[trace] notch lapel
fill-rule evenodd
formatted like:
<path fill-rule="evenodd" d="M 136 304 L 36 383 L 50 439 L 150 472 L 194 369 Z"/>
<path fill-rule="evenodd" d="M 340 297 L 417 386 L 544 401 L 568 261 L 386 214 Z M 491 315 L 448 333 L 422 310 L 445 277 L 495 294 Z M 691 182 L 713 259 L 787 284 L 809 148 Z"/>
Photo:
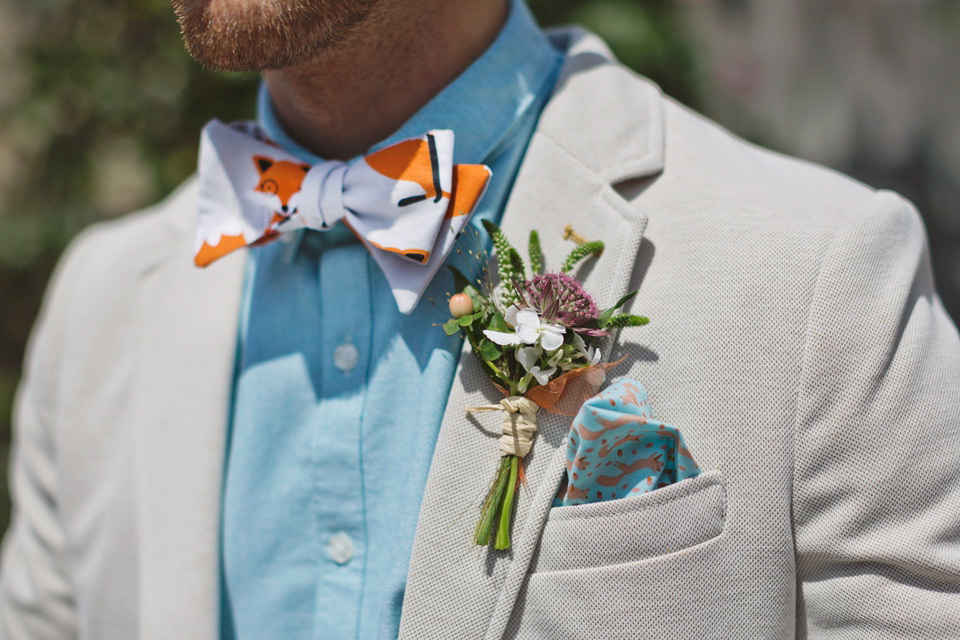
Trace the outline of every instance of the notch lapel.
<path fill-rule="evenodd" d="M 623 199 L 613 186 L 618 182 L 654 175 L 663 167 L 663 133 L 662 96 L 656 87 L 619 66 L 599 39 L 579 30 L 552 35 L 557 44 L 568 52 L 554 95 L 546 107 L 529 146 L 500 226 L 515 245 L 524 249 L 531 228 L 539 231 L 547 271 L 556 271 L 573 244 L 561 238 L 568 223 L 587 240 L 602 239 L 607 246 L 602 257 L 578 273 L 600 307 L 609 306 L 626 292 L 647 219 L 635 205 Z M 524 461 L 527 483 L 517 494 L 510 551 L 474 546 L 472 539 L 479 507 L 498 462 L 499 414 L 466 417 L 465 406 L 495 403 L 501 398 L 465 344 L 437 442 L 418 521 L 401 618 L 400 638 L 501 638 L 565 467 L 563 444 L 572 418 L 540 412 L 535 446 Z"/>
<path fill-rule="evenodd" d="M 138 518 L 141 567 L 141 640 L 219 640 L 219 539 L 220 500 L 237 331 L 245 259 L 241 252 L 204 271 L 193 266 L 187 231 L 178 244 L 178 253 L 144 271 L 141 281 L 142 334 L 137 375 L 138 400 Z M 184 197 L 178 205 L 190 213 L 188 224 L 195 218 L 195 196 Z"/>

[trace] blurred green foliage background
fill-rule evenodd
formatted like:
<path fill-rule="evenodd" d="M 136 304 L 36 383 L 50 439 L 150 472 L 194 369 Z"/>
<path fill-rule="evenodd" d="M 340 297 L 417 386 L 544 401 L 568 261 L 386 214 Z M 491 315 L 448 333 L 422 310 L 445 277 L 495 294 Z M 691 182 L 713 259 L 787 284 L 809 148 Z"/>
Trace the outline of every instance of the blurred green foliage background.
<path fill-rule="evenodd" d="M 199 130 L 210 117 L 229 120 L 253 117 L 258 75 L 207 72 L 186 55 L 168 0 L 10 0 L 0 5 L 0 479 L 0 531 L 6 527 L 9 507 L 5 482 L 11 406 L 26 341 L 47 280 L 59 254 L 78 230 L 99 220 L 121 215 L 161 198 L 194 170 Z M 602 35 L 625 63 L 657 82 L 666 93 L 697 109 L 711 106 L 709 73 L 714 61 L 698 45 L 684 13 L 697 3 L 660 0 L 530 0 L 530 5 L 543 25 L 579 23 Z M 699 0 L 739 20 L 746 10 L 747 0 Z M 752 121 L 739 129 L 768 145 L 779 145 Z M 736 69 L 728 75 L 737 91 L 750 86 L 752 76 Z M 960 300 L 952 288 L 944 298 Z M 856 173 L 856 165 L 838 167 Z"/>

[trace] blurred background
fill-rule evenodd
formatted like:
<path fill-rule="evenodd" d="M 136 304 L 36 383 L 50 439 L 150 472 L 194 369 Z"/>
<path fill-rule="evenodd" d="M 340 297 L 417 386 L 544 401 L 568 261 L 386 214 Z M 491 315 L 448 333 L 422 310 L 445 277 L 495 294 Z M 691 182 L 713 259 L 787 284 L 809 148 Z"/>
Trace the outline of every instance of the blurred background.
<path fill-rule="evenodd" d="M 669 94 L 759 144 L 834 167 L 874 187 L 894 189 L 914 202 L 926 219 L 940 295 L 955 320 L 960 318 L 960 77 L 960 2 L 943 0 L 529 0 L 542 25 L 580 23 L 601 34 L 623 61 L 659 84 Z M 212 116 L 227 120 L 253 117 L 256 74 L 219 74 L 201 70 L 185 53 L 168 0 L 8 0 L 0 4 L 0 530 L 5 529 L 9 508 L 5 481 L 11 405 L 26 340 L 52 267 L 70 238 L 90 223 L 124 214 L 160 198 L 194 170 L 199 129 Z"/>

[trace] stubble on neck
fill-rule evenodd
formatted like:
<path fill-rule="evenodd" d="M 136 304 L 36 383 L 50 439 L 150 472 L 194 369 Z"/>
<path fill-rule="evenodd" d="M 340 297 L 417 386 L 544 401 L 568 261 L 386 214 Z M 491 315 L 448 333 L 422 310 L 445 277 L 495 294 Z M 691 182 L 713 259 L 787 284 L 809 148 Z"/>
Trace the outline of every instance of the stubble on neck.
<path fill-rule="evenodd" d="M 394 132 L 434 96 L 461 73 L 490 46 L 505 21 L 508 8 L 506 0 L 403 0 L 378 3 L 355 28 L 333 46 L 325 48 L 308 60 L 263 72 L 274 108 L 282 124 L 296 141 L 322 158 L 348 159 L 362 153 Z"/>

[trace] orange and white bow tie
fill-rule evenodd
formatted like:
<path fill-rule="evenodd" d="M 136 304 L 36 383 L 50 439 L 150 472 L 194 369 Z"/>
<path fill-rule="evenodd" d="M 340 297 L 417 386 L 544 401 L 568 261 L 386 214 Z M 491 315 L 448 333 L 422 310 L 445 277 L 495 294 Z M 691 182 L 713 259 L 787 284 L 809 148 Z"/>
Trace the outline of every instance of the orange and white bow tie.
<path fill-rule="evenodd" d="M 305 228 L 328 230 L 341 220 L 363 242 L 387 278 L 402 314 L 411 312 L 468 221 L 485 190 L 492 171 L 484 165 L 453 165 L 454 134 L 450 130 L 436 130 L 392 145 L 353 162 L 329 161 L 310 166 L 276 146 L 254 123 L 225 124 L 214 119 L 203 129 L 199 157 L 199 224 L 196 242 L 196 264 L 202 267 L 239 248 L 273 241 L 283 232 Z"/>

